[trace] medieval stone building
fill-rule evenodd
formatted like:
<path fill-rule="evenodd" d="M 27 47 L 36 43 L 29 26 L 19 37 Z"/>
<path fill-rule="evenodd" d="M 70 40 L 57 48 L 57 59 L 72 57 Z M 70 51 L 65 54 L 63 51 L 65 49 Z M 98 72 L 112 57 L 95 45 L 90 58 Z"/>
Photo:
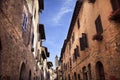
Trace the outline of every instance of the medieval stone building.
<path fill-rule="evenodd" d="M 0 0 L 0 80 L 36 80 L 41 78 L 41 76 L 37 76 L 37 70 L 36 66 L 37 62 L 36 61 L 37 47 L 35 46 L 39 45 L 37 43 L 42 40 L 38 40 L 39 36 L 43 37 L 42 36 L 43 34 L 38 33 L 39 19 L 39 14 L 44 8 L 43 0 L 4 0 Z M 41 39 L 43 38 L 39 38 Z M 39 46 L 41 46 L 40 44 Z M 33 35 L 34 34 L 36 35 Z"/>
<path fill-rule="evenodd" d="M 120 1 L 118 0 L 77 0 L 76 4 L 72 18 L 66 40 L 65 40 L 61 51 L 61 55 L 60 60 L 62 63 L 62 68 L 63 80 L 120 80 L 120 23 Z"/>

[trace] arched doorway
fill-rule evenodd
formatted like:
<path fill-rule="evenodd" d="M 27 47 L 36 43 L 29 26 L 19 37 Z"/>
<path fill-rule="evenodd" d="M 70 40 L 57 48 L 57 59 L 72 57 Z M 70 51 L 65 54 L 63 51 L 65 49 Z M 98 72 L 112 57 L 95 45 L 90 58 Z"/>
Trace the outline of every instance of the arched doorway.
<path fill-rule="evenodd" d="M 20 75 L 19 80 L 25 80 L 25 69 L 26 71 L 25 63 L 22 63 L 20 71 Z"/>
<path fill-rule="evenodd" d="M 28 80 L 31 80 L 31 75 L 32 77 L 31 73 L 31 69 L 29 72 L 29 76 Z"/>
<path fill-rule="evenodd" d="M 75 71 L 74 74 L 74 80 L 77 80 L 77 76 Z"/>
<path fill-rule="evenodd" d="M 81 80 L 80 74 L 78 74 L 78 80 Z"/>
<path fill-rule="evenodd" d="M 92 80 L 92 76 L 91 69 L 91 63 L 90 65 L 89 63 L 88 68 L 89 79 Z"/>
<path fill-rule="evenodd" d="M 99 60 L 96 64 L 96 75 L 97 79 L 95 80 L 105 80 L 104 69 L 103 65 Z"/>
<path fill-rule="evenodd" d="M 88 77 L 86 67 L 84 67 L 82 68 L 83 72 L 83 80 L 88 80 Z"/>

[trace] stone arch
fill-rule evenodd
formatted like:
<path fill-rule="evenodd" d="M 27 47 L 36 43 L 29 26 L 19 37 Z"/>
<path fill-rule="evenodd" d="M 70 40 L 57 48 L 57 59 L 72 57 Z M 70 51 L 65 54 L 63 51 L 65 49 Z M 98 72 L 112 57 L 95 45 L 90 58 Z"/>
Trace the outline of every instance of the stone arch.
<path fill-rule="evenodd" d="M 102 62 L 98 61 L 96 64 L 96 80 L 105 80 L 104 70 L 104 66 L 103 66 Z"/>
<path fill-rule="evenodd" d="M 25 80 L 25 78 L 26 66 L 24 62 L 21 64 L 20 71 L 20 73 L 19 80 Z"/>

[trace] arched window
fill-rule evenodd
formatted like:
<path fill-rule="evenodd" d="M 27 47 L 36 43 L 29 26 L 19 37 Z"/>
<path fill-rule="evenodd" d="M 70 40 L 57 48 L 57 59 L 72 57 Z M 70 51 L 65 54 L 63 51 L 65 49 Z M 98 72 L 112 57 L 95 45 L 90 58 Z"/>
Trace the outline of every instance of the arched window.
<path fill-rule="evenodd" d="M 105 80 L 104 69 L 103 65 L 99 60 L 96 64 L 96 73 L 97 79 L 95 80 Z"/>
<path fill-rule="evenodd" d="M 88 77 L 86 67 L 83 67 L 83 80 L 88 80 Z"/>
<path fill-rule="evenodd" d="M 68 74 L 68 80 L 72 80 L 70 78 L 70 74 Z"/>
<path fill-rule="evenodd" d="M 89 79 L 92 80 L 91 68 L 91 63 L 90 65 L 89 63 L 88 68 Z"/>
<path fill-rule="evenodd" d="M 79 73 L 78 76 L 78 80 L 81 80 L 80 75 Z"/>
<path fill-rule="evenodd" d="M 32 80 L 31 69 L 29 72 L 29 79 L 27 80 Z"/>
<path fill-rule="evenodd" d="M 77 80 L 77 76 L 75 71 L 74 74 L 74 80 Z"/>
<path fill-rule="evenodd" d="M 20 71 L 20 75 L 19 80 L 25 80 L 25 76 L 26 68 L 25 63 L 22 63 L 22 65 Z"/>

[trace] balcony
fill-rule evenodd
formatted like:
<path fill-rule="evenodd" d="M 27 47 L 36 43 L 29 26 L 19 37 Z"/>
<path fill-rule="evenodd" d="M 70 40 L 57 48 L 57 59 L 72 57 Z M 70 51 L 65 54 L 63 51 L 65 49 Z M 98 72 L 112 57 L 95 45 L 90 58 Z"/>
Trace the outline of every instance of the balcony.
<path fill-rule="evenodd" d="M 103 40 L 103 36 L 100 34 L 96 34 L 93 36 L 93 40 L 102 41 Z"/>
<path fill-rule="evenodd" d="M 111 12 L 109 19 L 111 21 L 115 22 L 116 23 L 120 23 L 120 9 L 118 9 L 116 10 Z"/>

